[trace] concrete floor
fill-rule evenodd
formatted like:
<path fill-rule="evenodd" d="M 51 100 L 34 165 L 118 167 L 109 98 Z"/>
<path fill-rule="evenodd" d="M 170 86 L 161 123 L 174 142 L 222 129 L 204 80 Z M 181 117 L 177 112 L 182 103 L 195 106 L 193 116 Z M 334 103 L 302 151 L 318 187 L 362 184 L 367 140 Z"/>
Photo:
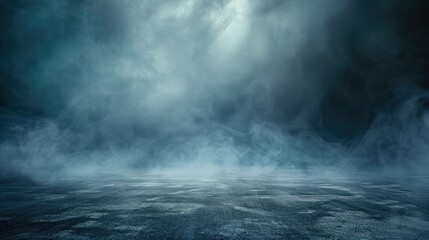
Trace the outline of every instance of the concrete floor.
<path fill-rule="evenodd" d="M 134 176 L 125 178 L 116 176 L 79 179 L 40 184 L 21 179 L 4 179 L 0 181 L 0 239 L 429 239 L 429 178 L 419 177 L 394 178 L 357 174 L 353 177 L 296 175 L 283 172 L 251 173 L 241 172 L 193 176 L 186 175 L 146 174 L 142 177 Z"/>

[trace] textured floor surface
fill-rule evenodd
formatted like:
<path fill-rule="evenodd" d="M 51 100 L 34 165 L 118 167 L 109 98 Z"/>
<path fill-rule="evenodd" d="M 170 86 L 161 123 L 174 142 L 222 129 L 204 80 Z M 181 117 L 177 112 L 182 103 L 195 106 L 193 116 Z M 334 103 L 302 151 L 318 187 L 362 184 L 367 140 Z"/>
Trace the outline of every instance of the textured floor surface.
<path fill-rule="evenodd" d="M 429 177 L 385 177 L 357 174 L 352 177 L 316 177 L 309 175 L 292 175 L 284 172 L 250 173 L 243 173 L 203 174 L 198 176 L 146 174 L 126 178 L 115 176 L 101 178 L 60 181 L 42 184 L 22 179 L 4 179 L 0 181 L 0 239 L 227 239 L 231 238 L 238 239 L 429 239 Z"/>

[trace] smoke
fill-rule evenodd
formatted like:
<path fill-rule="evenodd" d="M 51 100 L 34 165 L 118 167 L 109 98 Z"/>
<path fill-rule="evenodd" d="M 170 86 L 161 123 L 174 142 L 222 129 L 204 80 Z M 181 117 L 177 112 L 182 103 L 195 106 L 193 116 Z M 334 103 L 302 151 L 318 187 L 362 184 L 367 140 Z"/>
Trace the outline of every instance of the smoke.
<path fill-rule="evenodd" d="M 428 127 L 429 121 L 428 104 L 429 96 L 427 90 L 418 89 L 414 86 L 405 86 L 397 90 L 398 99 L 403 99 L 396 107 L 394 111 L 384 112 L 380 113 L 374 121 L 366 133 L 364 138 L 355 149 L 356 154 L 360 154 L 365 159 L 364 164 L 371 166 L 381 166 L 409 168 L 414 168 L 423 173 L 428 166 L 429 148 Z"/>
<path fill-rule="evenodd" d="M 412 4 L 399 1 L 318 1 L 236 0 L 202 1 L 190 0 L 168 1 L 94 1 L 47 0 L 38 2 L 18 1 L 1 2 L 0 75 L 1 79 L 2 137 L 0 152 L 0 164 L 5 174 L 16 173 L 43 178 L 69 171 L 83 172 L 87 169 L 98 168 L 107 170 L 175 166 L 221 167 L 264 166 L 304 169 L 310 167 L 334 166 L 339 168 L 386 166 L 420 166 L 427 163 L 427 91 L 418 84 L 427 83 L 427 36 L 426 3 L 418 0 Z"/>

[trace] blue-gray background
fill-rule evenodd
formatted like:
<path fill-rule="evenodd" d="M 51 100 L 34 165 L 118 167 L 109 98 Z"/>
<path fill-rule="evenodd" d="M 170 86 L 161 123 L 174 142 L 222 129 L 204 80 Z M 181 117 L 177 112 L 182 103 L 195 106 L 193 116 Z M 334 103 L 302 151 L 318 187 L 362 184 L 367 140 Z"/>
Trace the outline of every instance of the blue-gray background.
<path fill-rule="evenodd" d="M 290 0 L 181 0 L 173 1 L 141 0 L 0 0 L 0 167 L 3 175 L 20 174 L 42 178 L 95 168 L 102 172 L 117 169 L 177 166 L 196 166 L 200 168 L 262 166 L 303 169 L 324 166 L 348 169 L 400 169 L 425 171 L 428 167 L 429 147 L 429 77 L 429 3 L 423 0 L 406 1 L 392 0 L 316 0 L 312 1 Z"/>

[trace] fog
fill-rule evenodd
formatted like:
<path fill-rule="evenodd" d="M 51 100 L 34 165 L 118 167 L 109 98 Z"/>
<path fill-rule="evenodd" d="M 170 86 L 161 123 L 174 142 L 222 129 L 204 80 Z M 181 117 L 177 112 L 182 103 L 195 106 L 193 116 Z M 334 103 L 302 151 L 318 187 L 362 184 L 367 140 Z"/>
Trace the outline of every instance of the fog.
<path fill-rule="evenodd" d="M 264 0 L 180 0 L 174 1 L 138 0 L 58 0 L 20 1 L 0 2 L 0 123 L 1 131 L 0 160 L 1 174 L 6 176 L 19 174 L 37 179 L 59 177 L 64 174 L 91 174 L 101 172 L 166 168 L 170 167 L 206 169 L 257 168 L 284 169 L 335 168 L 341 170 L 381 170 L 392 169 L 424 172 L 428 167 L 429 148 L 428 77 L 428 4 L 424 1 L 408 1 Z"/>

